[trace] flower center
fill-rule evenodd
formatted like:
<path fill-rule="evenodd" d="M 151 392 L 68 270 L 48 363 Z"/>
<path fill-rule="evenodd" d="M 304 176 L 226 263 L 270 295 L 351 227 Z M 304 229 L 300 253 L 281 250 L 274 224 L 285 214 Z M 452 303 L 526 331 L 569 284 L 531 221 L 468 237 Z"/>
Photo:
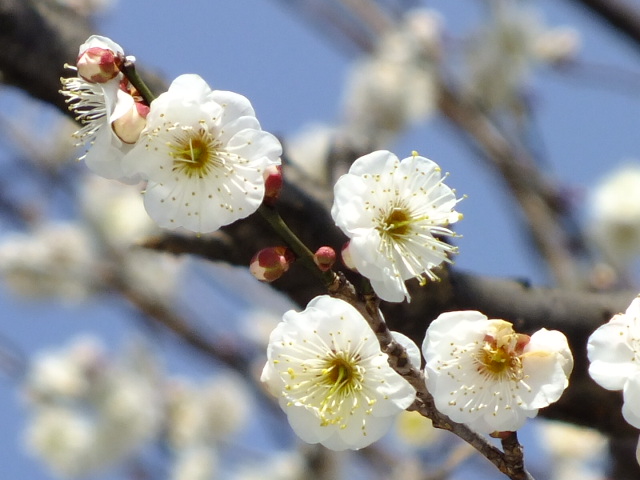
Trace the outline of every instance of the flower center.
<path fill-rule="evenodd" d="M 506 351 L 504 347 L 496 347 L 487 342 L 480 352 L 480 356 L 479 361 L 483 370 L 490 372 L 498 377 L 507 370 L 511 370 L 518 366 L 516 364 L 517 357 Z"/>
<path fill-rule="evenodd" d="M 349 412 L 361 405 L 358 399 L 358 394 L 362 389 L 363 376 L 362 367 L 358 366 L 359 356 L 347 352 L 335 352 L 325 359 L 326 364 L 320 371 L 316 378 L 317 386 L 322 392 L 318 412 L 323 426 L 344 422 Z M 348 397 L 350 401 L 345 401 Z"/>
<path fill-rule="evenodd" d="M 180 135 L 176 137 L 177 143 L 169 143 L 170 154 L 173 158 L 173 171 L 183 174 L 190 178 L 194 177 L 203 178 L 210 174 L 212 170 L 224 165 L 224 160 L 219 154 L 219 144 L 211 134 L 206 129 L 201 127 L 197 130 L 183 130 Z"/>
<path fill-rule="evenodd" d="M 484 344 L 477 354 L 476 359 L 478 366 L 478 371 L 484 374 L 490 375 L 496 378 L 504 378 L 516 381 L 524 379 L 521 356 L 524 348 L 528 342 L 529 337 L 525 335 L 521 335 L 514 332 L 510 323 L 501 321 L 495 333 L 486 335 L 484 340 Z"/>
<path fill-rule="evenodd" d="M 411 217 L 406 209 L 397 207 L 394 207 L 382 222 L 382 230 L 393 238 L 396 239 L 406 235 L 410 230 L 411 222 Z"/>

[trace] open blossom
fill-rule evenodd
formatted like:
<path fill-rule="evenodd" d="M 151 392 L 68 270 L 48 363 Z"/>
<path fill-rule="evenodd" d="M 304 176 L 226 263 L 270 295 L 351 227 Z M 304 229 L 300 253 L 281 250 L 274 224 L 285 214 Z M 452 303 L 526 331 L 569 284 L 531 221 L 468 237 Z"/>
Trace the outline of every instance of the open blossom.
<path fill-rule="evenodd" d="M 60 79 L 63 87 L 60 92 L 66 99 L 69 110 L 73 112 L 83 127 L 73 134 L 77 141 L 77 146 L 84 145 L 88 151 L 80 157 L 92 171 L 101 176 L 111 179 L 118 179 L 128 182 L 136 181 L 135 177 L 129 178 L 122 172 L 121 161 L 125 153 L 131 148 L 130 144 L 131 136 L 128 131 L 132 122 L 127 120 L 125 128 L 120 128 L 120 133 L 128 143 L 124 142 L 112 129 L 112 125 L 125 120 L 132 116 L 132 112 L 138 112 L 135 101 L 131 94 L 121 88 L 123 74 L 119 73 L 111 79 L 100 83 L 91 82 L 80 76 Z M 91 36 L 80 48 L 80 58 L 88 47 L 115 50 L 116 55 L 124 57 L 122 48 L 106 37 Z M 139 129 L 140 120 L 138 120 L 134 128 Z"/>
<path fill-rule="evenodd" d="M 568 384 L 568 377 L 573 367 L 573 359 L 565 336 L 559 331 L 539 330 L 530 337 L 514 332 L 512 324 L 503 320 L 489 319 L 478 311 L 457 311 L 442 314 L 429 325 L 423 345 L 423 353 L 426 361 L 425 372 L 427 388 L 433 396 L 437 409 L 457 422 L 464 423 L 480 433 L 491 433 L 497 431 L 515 431 L 523 425 L 526 419 L 537 415 L 538 410 L 558 400 Z"/>
<path fill-rule="evenodd" d="M 358 449 L 371 444 L 387 432 L 396 416 L 414 401 L 416 390 L 387 364 L 387 355 L 381 352 L 379 342 L 365 320 L 355 308 L 346 302 L 325 295 L 314 298 L 303 312 L 288 311 L 271 335 L 267 352 L 268 360 L 264 368 L 261 379 L 278 399 L 295 433 L 303 440 L 311 444 L 319 443 L 332 450 Z M 399 334 L 395 334 L 398 341 L 404 344 L 413 365 L 419 365 L 419 350 L 409 339 Z"/>
<path fill-rule="evenodd" d="M 401 161 L 389 151 L 377 151 L 356 159 L 348 172 L 337 181 L 334 190 L 335 198 L 331 213 L 335 222 L 350 239 L 348 253 L 352 263 L 359 272 L 370 280 L 377 295 L 385 301 L 399 302 L 410 297 L 404 282 L 413 276 L 424 282 L 423 274 L 433 281 L 439 278 L 431 270 L 443 262 L 449 262 L 448 254 L 457 252 L 456 248 L 439 239 L 434 235 L 453 236 L 453 232 L 447 227 L 461 218 L 460 214 L 454 210 L 457 201 L 454 191 L 443 183 L 439 166 L 435 162 L 416 154 Z"/>
<path fill-rule="evenodd" d="M 150 216 L 162 227 L 174 229 L 180 227 L 199 233 L 212 232 L 223 226 L 245 217 L 256 211 L 263 199 L 265 191 L 263 172 L 268 166 L 280 164 L 281 146 L 276 137 L 262 130 L 250 103 L 245 97 L 232 92 L 213 90 L 198 75 L 182 75 L 173 81 L 169 89 L 152 102 L 145 129 L 138 144 L 124 158 L 123 165 L 128 175 L 139 173 L 149 181 L 145 195 L 145 207 Z"/>
<path fill-rule="evenodd" d="M 607 323 L 599 327 L 589 338 L 587 347 L 588 357 L 590 362 L 589 374 L 598 384 L 609 390 L 622 390 L 624 401 L 622 411 L 625 420 L 636 428 L 640 428 L 640 298 L 636 297 L 631 303 L 624 314 L 617 314 Z"/>

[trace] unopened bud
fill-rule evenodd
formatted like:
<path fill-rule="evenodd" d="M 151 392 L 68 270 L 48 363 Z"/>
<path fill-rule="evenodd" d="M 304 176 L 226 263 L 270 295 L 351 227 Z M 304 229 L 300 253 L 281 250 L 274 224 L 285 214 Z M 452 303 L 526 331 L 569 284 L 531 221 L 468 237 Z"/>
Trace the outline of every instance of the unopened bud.
<path fill-rule="evenodd" d="M 266 168 L 263 174 L 265 185 L 265 193 L 263 203 L 269 206 L 273 206 L 278 198 L 283 185 L 282 169 L 280 165 L 271 165 Z"/>
<path fill-rule="evenodd" d="M 139 138 L 142 131 L 146 125 L 146 118 L 149 112 L 149 106 L 139 102 L 135 102 L 128 112 L 127 112 L 112 122 L 112 127 L 114 132 L 122 142 L 129 144 L 134 144 Z"/>
<path fill-rule="evenodd" d="M 254 277 L 261 281 L 268 282 L 274 281 L 282 276 L 289 268 L 295 259 L 293 252 L 288 248 L 281 245 L 276 247 L 270 247 L 260 250 L 252 259 L 250 265 L 250 271 Z"/>
<path fill-rule="evenodd" d="M 349 269 L 357 272 L 357 269 L 354 264 L 352 260 L 351 255 L 349 250 L 350 242 L 346 242 L 343 246 L 341 252 L 341 256 L 343 264 Z"/>
<path fill-rule="evenodd" d="M 91 47 L 80 54 L 77 61 L 77 66 L 78 74 L 86 80 L 95 83 L 104 83 L 116 77 L 120 71 L 120 67 L 122 60 L 119 55 L 109 49 L 100 47 Z"/>
<path fill-rule="evenodd" d="M 334 249 L 328 246 L 323 246 L 316 251 L 314 255 L 314 260 L 319 269 L 324 272 L 330 270 L 334 264 L 336 260 L 336 253 Z"/>

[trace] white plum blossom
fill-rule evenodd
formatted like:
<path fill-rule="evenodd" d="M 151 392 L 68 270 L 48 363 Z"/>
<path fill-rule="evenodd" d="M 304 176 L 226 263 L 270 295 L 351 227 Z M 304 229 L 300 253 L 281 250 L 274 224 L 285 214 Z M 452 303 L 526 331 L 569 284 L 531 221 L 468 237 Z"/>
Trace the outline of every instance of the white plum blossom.
<path fill-rule="evenodd" d="M 617 314 L 607 323 L 599 327 L 589 338 L 587 346 L 587 352 L 590 363 L 589 374 L 602 387 L 609 390 L 622 390 L 624 401 L 622 411 L 625 420 L 636 428 L 640 428 L 640 298 L 636 297 L 631 303 L 625 313 Z"/>
<path fill-rule="evenodd" d="M 589 210 L 589 224 L 588 229 L 589 237 L 612 265 L 624 272 L 629 266 L 630 261 L 640 255 L 640 164 L 636 161 L 621 166 L 612 171 L 597 184 L 590 195 Z"/>
<path fill-rule="evenodd" d="M 437 275 L 431 270 L 444 262 L 450 262 L 448 255 L 457 252 L 456 248 L 441 240 L 436 236 L 455 236 L 448 226 L 462 218 L 454 209 L 457 203 L 455 192 L 443 183 L 440 167 L 434 162 L 416 154 L 402 160 L 388 151 L 375 151 L 356 160 L 350 168 L 348 173 L 339 178 L 334 189 L 334 202 L 331 213 L 338 227 L 350 238 L 348 253 L 353 264 L 360 273 L 369 279 L 377 295 L 384 300 L 394 302 L 411 299 L 404 281 L 415 276 L 424 284 L 424 274 L 431 280 L 437 280 Z"/>
<path fill-rule="evenodd" d="M 211 480 L 217 471 L 219 462 L 216 450 L 208 445 L 194 445 L 179 451 L 176 456 L 174 463 L 171 469 L 170 480 Z"/>
<path fill-rule="evenodd" d="M 194 385 L 181 379 L 175 379 L 168 393 L 167 408 L 167 435 L 171 446 L 176 450 L 183 450 L 195 445 L 214 444 L 238 432 L 246 423 L 251 409 L 249 400 L 250 394 L 241 378 L 228 374 L 224 374 L 208 380 L 203 385 Z"/>
<path fill-rule="evenodd" d="M 35 411 L 27 426 L 24 441 L 28 451 L 42 459 L 54 473 L 62 477 L 77 477 L 84 476 L 94 471 L 96 460 L 93 450 L 93 440 L 95 433 L 95 426 L 86 418 L 74 410 L 62 406 L 50 405 L 39 409 Z"/>
<path fill-rule="evenodd" d="M 566 422 L 543 420 L 536 423 L 536 433 L 545 452 L 550 458 L 551 473 L 550 480 L 604 480 L 606 477 L 603 471 L 603 467 L 606 463 L 608 440 L 606 436 L 594 429 L 570 424 Z"/>
<path fill-rule="evenodd" d="M 292 429 L 304 441 L 311 444 L 319 443 L 332 450 L 358 449 L 369 445 L 379 439 L 389 430 L 396 416 L 415 400 L 415 389 L 388 365 L 386 354 L 382 353 L 378 340 L 361 314 L 347 302 L 324 295 L 314 298 L 303 312 L 288 311 L 272 333 L 267 351 L 268 359 L 261 378 L 287 415 Z M 419 349 L 407 338 L 397 333 L 396 339 L 404 345 L 413 364 L 419 365 Z"/>
<path fill-rule="evenodd" d="M 26 440 L 31 453 L 39 457 L 56 472 L 66 476 L 86 476 L 106 468 L 122 460 L 136 451 L 157 435 L 162 421 L 162 398 L 158 395 L 159 381 L 154 361 L 142 346 L 136 345 L 125 354 L 123 359 L 114 362 L 105 356 L 96 341 L 81 337 L 68 347 L 38 355 L 27 377 L 25 397 L 32 414 L 28 423 Z"/>
<path fill-rule="evenodd" d="M 138 180 L 136 176 L 127 177 L 122 170 L 121 161 L 124 155 L 132 147 L 117 136 L 111 127 L 114 123 L 129 116 L 131 111 L 137 108 L 133 97 L 121 88 L 122 74 L 120 73 L 110 80 L 102 83 L 93 83 L 79 76 L 61 79 L 63 87 L 60 93 L 66 97 L 66 103 L 83 127 L 73 134 L 77 141 L 77 146 L 84 145 L 88 150 L 80 157 L 93 172 L 106 178 L 120 180 L 131 184 Z M 119 55 L 125 56 L 122 48 L 107 37 L 92 36 L 80 48 L 80 54 L 89 47 L 101 46 L 106 49 L 112 49 Z"/>
<path fill-rule="evenodd" d="M 123 165 L 128 175 L 140 174 L 148 180 L 144 201 L 147 212 L 161 227 L 173 229 L 180 227 L 199 233 L 211 232 L 255 212 L 262 202 L 265 190 L 263 172 L 268 166 L 280 164 L 281 146 L 276 137 L 262 130 L 248 99 L 233 92 L 212 90 L 200 76 L 191 74 L 180 76 L 173 81 L 169 89 L 152 102 L 147 119 L 147 125 L 135 147 L 124 158 Z"/>
<path fill-rule="evenodd" d="M 513 2 L 509 0 L 500 0 L 489 3 L 491 10 L 491 19 L 468 41 L 467 62 L 468 72 L 465 76 L 464 93 L 473 101 L 488 109 L 511 109 L 519 112 L 522 107 L 521 95 L 527 86 L 531 73 L 538 62 L 557 63 L 570 60 L 579 48 L 579 36 L 575 31 L 564 27 L 548 28 L 537 11 L 531 8 L 524 2 Z"/>
<path fill-rule="evenodd" d="M 538 410 L 558 400 L 568 384 L 568 377 L 573 367 L 573 360 L 566 338 L 561 332 L 542 329 L 530 336 L 515 333 L 512 324 L 503 320 L 488 318 L 478 311 L 456 311 L 442 314 L 428 326 L 422 349 L 426 361 L 425 372 L 427 388 L 433 396 L 437 409 L 457 422 L 466 424 L 479 433 L 490 433 L 498 431 L 514 431 L 521 427 L 527 419 L 537 415 Z"/>
<path fill-rule="evenodd" d="M 76 224 L 48 224 L 40 226 L 31 233 L 16 232 L 5 235 L 0 241 L 0 275 L 7 285 L 18 294 L 30 297 L 57 297 L 70 302 L 82 300 L 102 286 L 95 256 L 95 248 L 87 231 Z"/>
<path fill-rule="evenodd" d="M 426 118 L 435 111 L 438 97 L 438 73 L 442 31 L 440 17 L 434 10 L 416 9 L 408 12 L 398 25 L 385 31 L 373 52 L 355 63 L 347 79 L 344 96 L 345 130 L 353 142 L 382 147 L 407 126 Z"/>

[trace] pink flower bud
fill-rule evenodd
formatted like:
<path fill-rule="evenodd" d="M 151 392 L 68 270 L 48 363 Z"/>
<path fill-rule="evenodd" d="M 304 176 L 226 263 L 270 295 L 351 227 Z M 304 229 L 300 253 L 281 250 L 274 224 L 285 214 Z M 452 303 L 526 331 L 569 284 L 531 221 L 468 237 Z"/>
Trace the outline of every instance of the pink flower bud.
<path fill-rule="evenodd" d="M 263 202 L 269 206 L 273 206 L 278 198 L 283 185 L 282 169 L 280 165 L 271 165 L 266 168 L 263 174 L 265 182 L 265 194 Z"/>
<path fill-rule="evenodd" d="M 77 62 L 77 66 L 78 74 L 86 80 L 95 83 L 104 83 L 114 78 L 118 75 L 120 66 L 123 60 L 115 53 L 112 50 L 100 47 L 90 47 L 79 55 Z"/>
<path fill-rule="evenodd" d="M 112 127 L 114 132 L 122 142 L 129 144 L 134 144 L 139 138 L 140 134 L 146 125 L 146 118 L 149 112 L 149 106 L 136 101 L 129 111 L 112 122 Z"/>
<path fill-rule="evenodd" d="M 259 281 L 271 282 L 281 277 L 288 269 L 295 259 L 293 252 L 288 248 L 281 245 L 276 247 L 270 247 L 260 250 L 252 259 L 250 265 L 250 271 Z"/>
<path fill-rule="evenodd" d="M 328 246 L 323 246 L 316 251 L 314 255 L 314 260 L 319 269 L 324 272 L 330 270 L 334 264 L 336 260 L 336 253 L 334 249 Z"/>
<path fill-rule="evenodd" d="M 351 255 L 349 250 L 350 242 L 346 242 L 343 246 L 341 251 L 341 255 L 342 261 L 345 266 L 346 267 L 353 271 L 357 272 L 357 269 L 354 264 L 352 260 Z"/>

